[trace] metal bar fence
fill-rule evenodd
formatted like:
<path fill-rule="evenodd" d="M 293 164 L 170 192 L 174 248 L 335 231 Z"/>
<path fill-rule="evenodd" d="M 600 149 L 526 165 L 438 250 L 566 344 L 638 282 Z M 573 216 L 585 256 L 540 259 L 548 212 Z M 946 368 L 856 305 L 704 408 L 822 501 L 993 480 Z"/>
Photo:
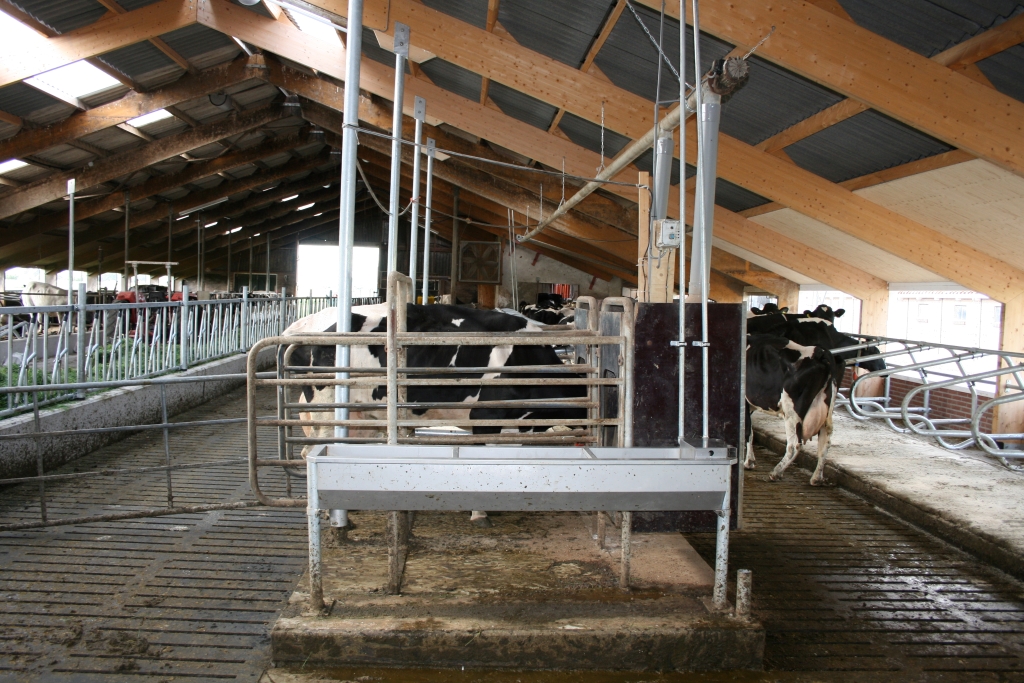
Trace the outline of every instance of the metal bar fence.
<path fill-rule="evenodd" d="M 850 388 L 842 390 L 838 404 L 845 406 L 849 414 L 860 421 L 881 420 L 894 431 L 933 438 L 941 447 L 951 450 L 978 448 L 1010 467 L 1009 460 L 1024 458 L 1024 431 L 1005 428 L 1008 420 L 984 419 L 996 409 L 1008 411 L 1024 400 L 1024 354 L 952 345 L 865 335 L 852 335 L 863 343 L 832 350 L 836 354 L 862 354 L 846 360 L 847 366 L 854 367 L 854 377 Z M 860 363 L 883 360 L 886 368 L 867 372 L 856 367 Z M 954 400 L 959 409 L 952 410 L 939 404 Z"/>

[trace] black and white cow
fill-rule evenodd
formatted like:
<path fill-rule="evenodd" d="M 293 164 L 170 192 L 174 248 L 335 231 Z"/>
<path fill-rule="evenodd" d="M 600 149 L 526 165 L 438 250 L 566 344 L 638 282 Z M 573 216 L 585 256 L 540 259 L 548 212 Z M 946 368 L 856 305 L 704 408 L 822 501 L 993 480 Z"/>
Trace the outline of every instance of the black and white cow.
<path fill-rule="evenodd" d="M 833 410 L 842 373 L 842 366 L 827 349 L 819 346 L 803 346 L 784 337 L 768 335 L 749 335 L 746 355 L 746 433 L 747 449 L 744 467 L 752 470 L 755 466 L 751 414 L 756 410 L 783 417 L 785 422 L 787 447 L 785 455 L 769 475 L 772 481 L 779 480 L 794 459 L 801 444 L 816 436 L 818 440 L 818 462 L 810 481 L 813 486 L 823 482 L 823 471 L 833 428 Z"/>
<path fill-rule="evenodd" d="M 411 410 L 413 414 L 430 420 L 511 420 L 528 418 L 558 421 L 563 425 L 571 425 L 573 421 L 586 418 L 586 409 L 488 408 L 487 402 L 532 399 L 557 399 L 586 396 L 586 387 L 539 383 L 535 385 L 503 386 L 456 385 L 407 387 L 407 397 L 410 403 L 463 403 L 465 408 Z M 563 364 L 551 346 L 519 345 L 498 346 L 465 345 L 461 346 L 414 346 L 408 348 L 406 366 L 411 367 L 493 368 L 494 372 L 416 376 L 423 379 L 440 378 L 490 379 L 500 376 L 503 367 Z M 411 332 L 500 332 L 516 334 L 543 333 L 537 325 L 521 316 L 449 305 L 409 305 L 407 309 L 407 330 Z M 351 330 L 361 332 L 383 332 L 387 330 L 386 304 L 353 307 Z M 297 321 L 284 331 L 285 335 L 335 331 L 337 308 L 330 308 Z M 291 357 L 292 366 L 332 367 L 335 362 L 335 346 L 296 347 Z M 382 346 L 352 346 L 350 367 L 386 367 L 386 352 Z M 379 403 L 386 395 L 386 386 L 356 386 L 349 392 L 352 403 Z M 334 386 L 305 386 L 299 401 L 312 404 L 334 402 Z M 384 408 L 349 412 L 351 419 L 387 419 Z M 383 438 L 383 429 L 350 429 L 350 436 Z M 333 427 L 305 428 L 307 436 L 331 437 Z M 305 420 L 333 420 L 331 411 L 301 414 Z M 495 434 L 503 431 L 500 426 L 473 426 L 473 434 Z M 516 378 L 550 378 L 551 374 L 515 373 Z M 524 427 L 519 431 L 547 431 L 548 427 Z M 486 519 L 485 513 L 473 512 L 473 521 Z"/>
<path fill-rule="evenodd" d="M 771 335 L 784 337 L 802 346 L 819 346 L 830 351 L 841 348 L 858 345 L 860 341 L 837 330 L 834 325 L 834 319 L 843 315 L 844 309 L 833 310 L 825 305 L 820 305 L 813 311 L 806 311 L 802 314 L 788 314 L 781 312 L 775 312 L 754 316 L 747 319 L 747 335 Z M 842 352 L 834 355 L 843 363 L 865 356 L 875 355 L 879 353 L 879 349 L 873 345 L 862 350 Z M 885 369 L 884 359 L 868 361 L 858 361 L 854 365 L 868 371 L 872 371 Z"/>
<path fill-rule="evenodd" d="M 751 317 L 763 315 L 769 315 L 775 313 L 787 313 L 789 309 L 785 307 L 780 308 L 776 303 L 768 302 L 762 308 L 752 307 L 748 313 L 748 318 Z"/>

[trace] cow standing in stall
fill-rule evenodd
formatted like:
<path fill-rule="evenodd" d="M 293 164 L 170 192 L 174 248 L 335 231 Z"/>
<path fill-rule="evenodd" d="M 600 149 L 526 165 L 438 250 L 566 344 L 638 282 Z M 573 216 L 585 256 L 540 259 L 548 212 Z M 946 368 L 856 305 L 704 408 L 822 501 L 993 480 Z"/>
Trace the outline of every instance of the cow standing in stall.
<path fill-rule="evenodd" d="M 534 385 L 508 386 L 451 385 L 437 386 L 408 386 L 407 395 L 409 403 L 462 403 L 466 408 L 435 408 L 413 409 L 412 413 L 423 418 L 455 421 L 469 419 L 496 420 L 534 419 L 559 421 L 563 426 L 587 417 L 586 408 L 540 409 L 487 407 L 489 401 L 580 398 L 587 396 L 586 386 L 551 385 L 540 382 Z M 491 379 L 501 376 L 501 368 L 563 364 L 551 346 L 519 345 L 494 346 L 480 345 L 457 346 L 412 346 L 407 349 L 407 367 L 489 368 L 494 372 L 435 375 L 423 374 L 417 378 Z M 492 311 L 447 305 L 410 305 L 407 309 L 407 331 L 412 332 L 456 333 L 491 332 L 514 334 L 543 333 L 539 327 L 523 317 Z M 352 332 L 385 332 L 387 328 L 387 304 L 352 307 Z M 329 308 L 295 322 L 284 331 L 284 335 L 332 332 L 336 329 L 337 308 Z M 335 346 L 299 346 L 291 353 L 290 366 L 333 367 L 335 363 Z M 351 347 L 350 367 L 386 368 L 386 353 L 383 345 Z M 299 403 L 334 403 L 334 386 L 312 384 L 303 387 Z M 378 403 L 386 397 L 386 386 L 352 386 L 349 400 L 353 403 Z M 350 419 L 386 419 L 386 409 L 350 410 Z M 350 428 L 349 436 L 379 439 L 384 437 L 381 428 Z M 330 439 L 334 428 L 329 427 L 303 427 L 306 435 Z M 303 420 L 332 420 L 333 412 L 300 413 Z M 473 434 L 496 434 L 502 431 L 501 427 L 473 426 Z M 479 526 L 491 525 L 484 512 L 474 511 L 470 519 Z M 551 378 L 550 374 L 515 373 L 516 378 Z M 519 431 L 546 431 L 549 427 L 522 427 Z M 311 449 L 308 445 L 302 452 L 304 458 Z"/>

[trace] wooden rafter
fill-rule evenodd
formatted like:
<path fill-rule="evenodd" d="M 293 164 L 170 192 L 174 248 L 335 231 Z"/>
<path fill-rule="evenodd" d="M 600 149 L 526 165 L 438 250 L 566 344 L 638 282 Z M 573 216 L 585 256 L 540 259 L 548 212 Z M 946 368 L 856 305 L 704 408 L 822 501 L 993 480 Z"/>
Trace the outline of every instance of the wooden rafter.
<path fill-rule="evenodd" d="M 65 196 L 67 181 L 73 177 L 77 179 L 79 189 L 84 190 L 139 169 L 235 134 L 255 129 L 287 116 L 288 112 L 277 106 L 268 106 L 174 135 L 162 138 L 142 147 L 118 154 L 95 163 L 92 167 L 72 172 L 57 173 L 38 181 L 14 190 L 0 198 L 0 218 L 6 218 Z"/>
<path fill-rule="evenodd" d="M 770 4 L 757 0 L 717 0 L 701 5 L 701 29 L 735 45 L 752 46 L 762 38 L 765 26 L 777 27 L 771 38 L 758 51 L 759 56 L 834 90 L 943 141 L 1024 176 L 1024 104 L 979 83 L 834 14 L 801 0 L 778 0 Z M 668 3 L 667 12 L 678 20 L 678 6 Z M 650 7 L 661 0 L 638 0 Z"/>
<path fill-rule="evenodd" d="M 488 8 L 485 26 L 486 32 L 493 32 L 497 23 L 500 0 L 488 0 Z M 486 105 L 488 102 L 488 95 L 490 82 L 490 78 L 484 77 L 481 82 L 480 99 L 480 104 Z"/>

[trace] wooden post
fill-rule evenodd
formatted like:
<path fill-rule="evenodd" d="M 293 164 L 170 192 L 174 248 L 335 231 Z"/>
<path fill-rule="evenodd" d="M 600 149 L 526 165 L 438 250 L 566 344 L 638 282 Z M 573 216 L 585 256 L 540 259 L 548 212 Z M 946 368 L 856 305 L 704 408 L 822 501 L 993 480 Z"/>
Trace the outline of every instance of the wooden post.
<path fill-rule="evenodd" d="M 871 291 L 870 296 L 861 299 L 860 326 L 860 333 L 869 335 L 886 336 L 887 330 L 889 295 L 888 288 Z M 884 396 L 885 379 L 880 377 L 861 382 L 857 388 L 857 396 L 869 397 L 876 396 Z M 854 371 L 858 374 L 866 374 L 866 370 L 859 368 Z"/>
<path fill-rule="evenodd" d="M 647 252 L 649 239 L 650 195 L 648 191 L 640 188 L 638 206 L 638 280 L 638 290 L 637 294 L 639 302 L 647 302 L 647 276 L 649 265 L 647 258 Z M 640 171 L 638 181 L 640 185 L 650 186 L 650 173 Z"/>
<path fill-rule="evenodd" d="M 479 307 L 486 309 L 493 309 L 495 306 L 496 292 L 496 285 L 492 284 L 477 284 L 477 302 Z"/>

